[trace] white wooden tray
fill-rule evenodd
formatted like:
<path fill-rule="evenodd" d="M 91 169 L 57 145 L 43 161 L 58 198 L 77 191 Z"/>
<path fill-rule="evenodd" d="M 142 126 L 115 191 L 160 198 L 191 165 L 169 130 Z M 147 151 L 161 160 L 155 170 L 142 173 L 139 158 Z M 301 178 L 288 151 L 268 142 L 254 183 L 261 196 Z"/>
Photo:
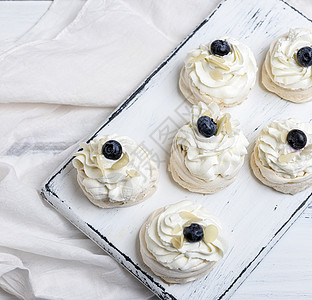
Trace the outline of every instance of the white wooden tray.
<path fill-rule="evenodd" d="M 294 196 L 281 194 L 263 185 L 253 176 L 249 166 L 249 158 L 256 138 L 261 128 L 273 120 L 292 117 L 310 122 L 312 103 L 301 104 L 297 105 L 283 100 L 272 94 L 266 92 L 258 80 L 247 101 L 239 106 L 227 109 L 235 119 L 239 119 L 243 130 L 250 142 L 249 154 L 237 179 L 232 185 L 217 194 L 205 196 L 191 193 L 181 188 L 173 182 L 167 171 L 167 166 L 172 138 L 177 129 L 189 119 L 190 106 L 178 90 L 178 76 L 187 52 L 201 44 L 225 36 L 231 36 L 249 45 L 254 53 L 260 70 L 269 45 L 272 41 L 291 27 L 312 27 L 312 22 L 295 9 L 281 0 L 262 1 L 256 0 L 225 0 L 200 24 L 108 119 L 94 135 L 116 133 L 132 137 L 144 146 L 158 164 L 160 169 L 160 180 L 157 192 L 145 202 L 129 208 L 101 209 L 94 206 L 85 198 L 76 181 L 76 172 L 72 165 L 72 157 L 47 181 L 42 190 L 42 195 L 49 203 L 78 228 L 107 252 L 158 296 L 163 299 L 227 299 L 247 277 L 306 207 L 310 204 L 311 189 L 300 193 Z M 166 285 L 143 264 L 138 247 L 138 234 L 140 227 L 153 210 L 185 199 L 189 199 L 202 204 L 219 217 L 227 229 L 230 245 L 228 254 L 213 271 L 206 276 L 191 283 L 178 285 Z"/>

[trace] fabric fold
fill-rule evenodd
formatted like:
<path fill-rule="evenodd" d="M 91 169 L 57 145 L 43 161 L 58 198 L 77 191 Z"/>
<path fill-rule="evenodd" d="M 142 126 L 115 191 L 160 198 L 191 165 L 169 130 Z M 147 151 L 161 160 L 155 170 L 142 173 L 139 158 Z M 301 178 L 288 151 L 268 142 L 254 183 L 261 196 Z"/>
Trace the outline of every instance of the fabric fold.
<path fill-rule="evenodd" d="M 152 294 L 124 270 L 101 249 L 85 236 L 42 200 L 36 189 L 25 185 L 18 179 L 12 166 L 0 162 L 0 186 L 1 204 L 0 217 L 2 224 L 0 228 L 0 287 L 19 298 L 26 299 L 132 299 L 148 299 Z M 121 292 L 120 285 L 124 288 Z M 80 295 L 86 295 L 81 298 Z"/>
<path fill-rule="evenodd" d="M 25 36 L 18 40 L 16 45 L 0 55 L 0 103 L 53 103 L 75 105 L 104 107 L 109 106 L 117 106 L 121 101 L 126 99 L 130 94 L 187 34 L 186 29 L 190 31 L 211 11 L 211 4 L 205 9 L 199 9 L 199 4 L 204 1 L 197 0 L 191 4 L 174 1 L 169 5 L 164 1 L 155 2 L 148 0 L 143 6 L 141 1 L 135 0 L 128 1 L 122 0 L 90 0 L 85 3 L 81 0 L 68 0 L 64 2 L 58 1 L 50 7 L 50 11 Z M 58 12 L 65 10 L 72 11 L 62 15 L 65 21 L 58 21 L 55 28 L 51 28 L 54 19 L 58 16 Z M 179 24 L 183 24 L 182 30 L 173 29 L 172 18 Z M 182 19 L 188 15 L 188 23 Z M 77 16 L 73 17 L 78 10 Z M 201 17 L 197 16 L 199 12 Z"/>

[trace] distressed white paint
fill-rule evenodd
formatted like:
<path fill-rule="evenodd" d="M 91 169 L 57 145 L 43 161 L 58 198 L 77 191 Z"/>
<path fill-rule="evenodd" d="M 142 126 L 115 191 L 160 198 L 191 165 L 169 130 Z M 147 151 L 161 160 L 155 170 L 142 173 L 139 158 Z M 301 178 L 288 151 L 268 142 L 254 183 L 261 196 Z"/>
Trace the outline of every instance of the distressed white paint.
<path fill-rule="evenodd" d="M 286 264 L 282 264 L 283 260 L 287 259 L 287 255 L 281 255 L 278 251 L 276 255 L 272 257 L 272 253 L 270 253 L 271 260 L 267 263 L 267 267 L 260 265 L 258 268 L 258 279 L 252 275 L 249 279 L 249 283 L 248 287 L 245 287 L 245 292 L 240 294 L 238 290 L 237 299 L 241 299 L 238 295 L 244 296 L 249 299 L 253 296 L 258 295 L 259 297 L 264 296 L 270 296 L 270 298 L 277 298 L 277 294 L 273 294 L 277 287 L 273 285 L 277 282 L 282 282 L 283 278 L 288 278 L 286 273 L 290 271 L 293 272 L 298 272 L 298 276 L 301 272 L 302 269 L 308 274 L 304 274 L 307 276 L 300 275 L 302 279 L 306 277 L 307 282 L 311 281 L 311 274 L 307 272 L 307 269 L 303 267 L 305 263 L 301 257 L 302 254 L 304 254 L 304 249 L 300 246 L 309 245 L 305 243 L 308 237 L 311 236 L 311 231 L 307 230 L 305 235 L 299 228 L 305 228 L 308 229 L 306 223 L 312 219 L 307 219 L 301 218 L 301 222 L 298 223 L 303 225 L 300 227 L 298 226 L 300 225 L 294 226 L 299 229 L 294 232 L 293 228 L 289 231 L 288 237 L 290 234 L 297 238 L 297 241 L 302 241 L 301 243 L 291 244 L 286 244 L 290 240 L 283 239 L 276 247 L 272 252 L 276 252 L 278 247 L 281 253 L 287 251 L 294 253 L 295 251 L 297 254 L 299 249 L 299 254 L 296 261 L 298 262 L 298 268 L 294 270 L 294 263 L 291 267 Z M 309 284 L 304 284 L 301 279 L 301 283 L 299 282 L 296 283 L 296 286 L 301 286 L 297 290 L 300 294 L 298 296 L 298 293 L 294 294 L 294 292 L 297 289 L 293 287 L 294 282 L 289 282 L 289 285 L 285 284 L 283 290 L 286 294 L 280 294 L 281 291 L 277 291 L 280 299 L 284 299 L 287 297 L 290 299 L 295 297 L 307 295 L 312 292 L 308 290 Z M 234 114 L 235 110 L 238 113 L 234 115 L 240 116 L 240 110 L 245 112 L 250 110 L 250 118 L 253 118 L 252 114 L 254 114 L 254 117 L 258 119 L 258 123 L 262 124 L 261 118 L 262 112 L 256 111 L 262 109 L 259 103 L 255 104 L 258 109 L 248 110 L 252 107 L 251 104 L 248 107 L 246 103 L 236 109 L 237 108 L 228 110 Z M 307 110 L 312 107 L 308 105 L 298 107 L 292 104 L 289 104 L 287 109 L 283 112 L 285 117 L 291 116 L 291 112 L 294 108 L 294 112 L 299 118 L 301 113 Z M 162 181 L 161 179 L 159 190 L 155 196 L 147 202 L 153 201 L 157 201 L 158 203 L 157 207 L 161 205 L 160 201 L 158 200 L 162 200 L 160 195 L 165 195 L 167 198 L 170 193 L 165 191 L 162 185 Z M 268 105 L 266 106 L 270 108 L 273 104 L 277 113 L 279 106 L 275 107 L 275 103 L 280 101 L 280 105 L 282 105 L 283 101 L 279 100 L 275 97 L 268 99 L 265 100 L 263 105 Z M 245 132 L 249 134 L 248 136 L 250 140 L 254 140 L 255 137 L 252 135 L 251 131 L 253 128 L 248 123 L 247 118 L 243 124 Z M 261 90 L 254 91 L 248 102 L 255 101 L 261 101 Z M 272 263 L 274 267 L 279 263 L 279 261 L 284 268 L 275 268 L 273 274 L 268 274 L 268 264 Z M 273 197 L 273 199 L 274 203 L 278 200 L 275 198 L 279 195 L 272 191 L 268 193 L 269 197 Z M 293 23 L 295 26 L 299 25 L 299 18 L 297 15 L 289 24 Z M 237 204 L 237 207 L 240 208 L 239 204 L 241 201 L 236 193 L 236 197 L 231 200 L 231 203 L 234 199 Z M 280 30 L 288 27 L 288 21 L 283 21 Z M 226 193 L 228 195 L 236 191 L 231 186 Z M 267 123 L 267 121 L 275 118 L 274 114 L 271 114 L 266 120 L 264 123 Z M 172 199 L 172 200 L 165 198 L 162 202 L 168 203 L 176 201 Z M 244 183 L 245 174 L 241 174 L 240 181 Z M 217 202 L 214 200 L 211 201 L 211 198 L 216 196 L 209 196 L 207 201 L 212 202 Z M 249 172 L 247 163 L 243 172 Z M 266 294 L 264 286 L 272 292 Z M 213 210 L 215 205 L 212 203 L 208 206 Z M 258 56 L 258 62 L 262 60 L 264 56 Z M 280 16 L 281 19 L 277 18 L 277 20 L 281 21 L 283 16 L 287 16 L 287 11 L 285 15 Z M 175 113 L 172 120 L 176 120 L 178 118 Z M 237 230 L 233 232 L 233 237 L 236 237 Z M 80 195 L 79 201 L 85 201 Z M 229 225 L 228 219 L 225 219 L 224 222 Z M 133 136 L 133 132 L 129 132 L 129 136 Z M 258 184 L 254 178 L 253 180 L 255 185 Z M 267 47 L 268 43 L 267 41 L 263 46 Z M 287 197 L 289 202 L 293 197 Z M 261 197 L 260 199 L 255 199 L 260 202 L 262 201 Z M 244 9 L 247 9 L 249 5 L 246 5 Z M 236 186 L 240 189 L 242 189 L 242 186 Z M 264 41 L 259 41 L 258 46 L 262 42 Z M 221 8 L 218 13 L 219 14 L 223 8 Z M 269 103 L 271 99 L 274 103 Z M 218 195 L 218 199 L 223 197 Z M 182 98 L 180 96 L 179 100 L 180 102 Z M 306 214 L 304 215 L 307 217 L 310 215 Z M 205 202 L 207 207 L 208 203 L 209 202 Z M 211 23 L 209 23 L 209 27 L 211 27 Z M 298 238 L 298 234 L 302 234 Z M 139 105 L 138 102 L 135 107 Z M 165 175 L 166 180 L 167 179 L 167 175 Z M 141 209 L 143 207 L 136 207 Z M 241 14 L 242 20 L 244 19 Z M 268 190 L 265 187 L 264 190 Z M 188 193 L 182 193 L 186 195 Z M 258 233 L 258 230 L 254 231 Z M 262 281 L 258 280 L 262 278 Z M 174 183 L 169 183 L 172 185 Z M 240 200 L 238 204 L 237 201 Z M 234 212 L 237 210 L 235 208 Z M 214 16 L 217 17 L 217 14 Z M 295 21 L 298 20 L 298 23 Z M 176 86 L 173 87 L 176 89 Z M 285 244 L 283 245 L 284 240 Z M 136 211 L 135 209 L 132 211 Z M 158 101 L 161 102 L 161 100 Z M 159 151 L 159 149 L 156 150 Z M 288 256 L 289 257 L 293 256 Z"/>
<path fill-rule="evenodd" d="M 271 299 L 288 300 L 312 299 L 311 282 L 312 284 L 312 274 L 311 270 L 312 262 L 311 255 L 312 247 L 311 238 L 312 234 L 311 217 L 307 218 L 308 212 L 312 210 L 311 208 L 306 210 L 288 231 L 283 238 L 279 241 L 251 275 L 247 279 L 235 293 L 231 300 L 253 299 L 251 300 Z"/>

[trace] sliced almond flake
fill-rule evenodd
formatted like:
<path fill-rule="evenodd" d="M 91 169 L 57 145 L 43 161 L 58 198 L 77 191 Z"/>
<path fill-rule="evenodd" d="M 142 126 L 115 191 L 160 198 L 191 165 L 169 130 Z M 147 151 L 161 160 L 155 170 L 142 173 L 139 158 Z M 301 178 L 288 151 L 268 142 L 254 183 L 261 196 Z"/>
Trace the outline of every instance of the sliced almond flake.
<path fill-rule="evenodd" d="M 206 54 L 202 54 L 198 56 L 191 59 L 191 60 L 188 62 L 192 64 L 193 63 L 201 61 L 207 56 Z"/>
<path fill-rule="evenodd" d="M 212 118 L 211 115 L 212 114 L 208 111 L 206 111 L 200 116 L 207 116 L 211 118 Z"/>
<path fill-rule="evenodd" d="M 223 64 L 224 62 L 224 61 L 222 58 L 223 62 L 217 59 L 216 58 L 218 57 L 214 57 L 214 59 L 208 59 L 208 61 L 216 65 L 222 69 L 226 71 L 229 71 L 230 69 L 229 67 Z"/>
<path fill-rule="evenodd" d="M 214 70 L 210 72 L 210 75 L 213 80 L 219 81 L 223 79 L 223 75 L 220 71 L 216 70 Z"/>
<path fill-rule="evenodd" d="M 216 135 L 217 135 L 221 132 L 223 132 L 227 133 L 227 131 L 232 131 L 232 129 L 229 119 L 230 121 L 230 116 L 227 112 L 219 121 L 217 125 L 217 131 Z M 229 123 L 229 125 L 226 125 L 226 129 L 225 127 L 225 123 L 226 124 Z"/>
<path fill-rule="evenodd" d="M 131 178 L 135 177 L 139 177 L 140 175 L 136 170 L 132 169 L 133 170 L 128 170 L 126 171 L 127 175 L 131 177 Z"/>
<path fill-rule="evenodd" d="M 183 211 L 179 213 L 179 215 L 181 218 L 191 220 L 189 219 L 196 220 L 202 220 L 200 219 L 193 214 L 189 212 Z"/>
<path fill-rule="evenodd" d="M 286 143 L 287 139 L 288 132 L 286 131 L 284 131 L 281 135 L 281 141 L 282 143 Z"/>
<path fill-rule="evenodd" d="M 171 239 L 171 243 L 176 249 L 180 249 L 182 247 L 184 240 L 184 235 L 182 234 L 179 236 L 175 236 Z"/>
<path fill-rule="evenodd" d="M 182 227 L 180 225 L 176 225 L 172 232 L 172 234 L 176 234 L 182 230 Z"/>
<path fill-rule="evenodd" d="M 225 119 L 224 128 L 226 134 L 230 134 L 232 131 L 232 126 L 231 124 L 229 114 L 228 117 Z"/>
<path fill-rule="evenodd" d="M 279 162 L 290 162 L 293 158 L 295 155 L 295 153 L 290 153 L 286 154 L 281 154 L 278 159 Z"/>
<path fill-rule="evenodd" d="M 122 158 L 112 165 L 111 169 L 116 170 L 118 170 L 122 168 L 127 165 L 129 161 L 129 157 L 127 153 L 125 153 Z"/>
<path fill-rule="evenodd" d="M 216 240 L 217 237 L 219 232 L 218 233 L 218 228 L 214 225 L 208 225 L 204 230 L 204 240 L 206 243 L 210 243 Z"/>
<path fill-rule="evenodd" d="M 216 135 L 218 135 L 222 132 L 222 128 L 224 123 L 224 119 L 222 118 L 217 124 L 217 130 Z"/>

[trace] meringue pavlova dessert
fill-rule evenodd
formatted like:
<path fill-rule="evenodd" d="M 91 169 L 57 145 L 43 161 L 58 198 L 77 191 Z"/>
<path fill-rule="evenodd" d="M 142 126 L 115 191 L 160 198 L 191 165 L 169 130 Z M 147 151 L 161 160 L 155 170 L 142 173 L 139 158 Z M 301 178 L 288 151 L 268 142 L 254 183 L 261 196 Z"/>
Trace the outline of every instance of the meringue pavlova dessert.
<path fill-rule="evenodd" d="M 309 29 L 298 28 L 296 29 L 290 29 L 288 33 L 281 36 L 271 45 L 262 68 L 262 82 L 266 89 L 276 94 L 282 98 L 294 102 L 299 103 L 308 101 L 312 99 L 312 33 Z"/>
<path fill-rule="evenodd" d="M 285 193 L 294 194 L 312 186 L 312 125 L 308 123 L 304 123 L 294 119 L 285 120 L 275 121 L 261 131 L 254 148 L 251 158 L 251 167 L 256 177 L 264 184 L 271 187 L 280 192 Z"/>
<path fill-rule="evenodd" d="M 154 162 L 150 160 L 148 153 L 139 145 L 131 139 L 125 136 L 109 135 L 108 136 L 96 137 L 88 143 L 82 143 L 82 150 L 76 153 L 73 162 L 74 167 L 77 169 L 77 180 L 84 193 L 91 202 L 96 205 L 103 208 L 126 206 L 134 205 L 144 200 L 155 192 L 158 179 L 158 170 Z"/>
<path fill-rule="evenodd" d="M 140 250 L 144 263 L 158 276 L 168 283 L 183 283 L 195 280 L 209 272 L 224 255 L 227 249 L 227 245 L 224 236 L 221 224 L 218 219 L 201 206 L 190 201 L 183 201 L 178 203 L 164 207 L 155 211 L 142 226 L 139 234 L 140 244 Z"/>
<path fill-rule="evenodd" d="M 248 142 L 243 133 L 239 127 L 239 122 L 231 119 L 231 115 L 227 113 L 223 114 L 216 103 L 211 103 L 207 105 L 201 101 L 199 104 L 193 106 L 192 111 L 191 121 L 180 128 L 174 138 L 171 150 L 170 160 L 168 169 L 171 173 L 174 180 L 183 187 L 193 192 L 202 193 L 214 193 L 230 185 L 235 179 L 244 162 L 244 158 L 247 153 Z"/>
<path fill-rule="evenodd" d="M 250 91 L 255 84 L 257 68 L 256 62 L 253 54 L 247 46 L 238 41 L 231 38 L 225 38 L 221 40 L 216 40 L 207 45 L 200 45 L 199 48 L 189 52 L 185 60 L 185 64 L 181 71 L 179 83 L 180 89 L 186 99 L 193 104 L 197 104 L 200 100 L 206 103 L 215 102 L 222 108 L 232 106 L 239 104 L 246 99 Z"/>

